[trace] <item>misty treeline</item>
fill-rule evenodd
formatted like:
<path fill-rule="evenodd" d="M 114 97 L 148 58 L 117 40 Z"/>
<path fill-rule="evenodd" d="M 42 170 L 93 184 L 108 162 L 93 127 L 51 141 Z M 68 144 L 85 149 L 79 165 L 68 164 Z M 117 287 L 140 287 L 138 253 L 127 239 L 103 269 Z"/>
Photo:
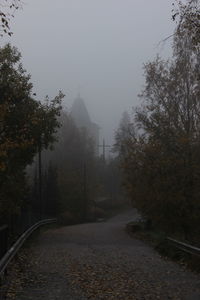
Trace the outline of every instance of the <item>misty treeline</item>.
<path fill-rule="evenodd" d="M 56 213 L 60 222 L 64 224 L 69 224 L 93 220 L 97 218 L 104 217 L 107 209 L 117 205 L 120 195 L 120 174 L 118 168 L 118 163 L 117 159 L 110 159 L 105 162 L 103 156 L 97 156 L 98 149 L 85 127 L 81 128 L 77 128 L 71 114 L 65 110 L 63 110 L 59 119 L 61 125 L 57 135 L 57 141 L 54 145 L 53 151 L 49 150 L 42 153 L 43 169 L 42 173 L 43 175 L 42 181 L 43 189 L 42 201 L 46 203 L 46 207 L 45 211 L 51 213 Z M 33 199 L 39 199 L 37 194 L 38 190 L 38 177 L 35 177 L 33 187 Z M 37 173 L 38 163 L 32 165 Z M 104 203 L 100 200 L 106 200 L 106 203 Z"/>
<path fill-rule="evenodd" d="M 190 1 L 187 7 L 180 4 L 179 9 L 174 18 L 179 14 L 179 20 L 173 38 L 173 53 L 172 58 L 166 61 L 157 56 L 155 60 L 144 64 L 145 85 L 139 97 L 142 104 L 134 109 L 132 114 L 124 113 L 121 120 L 116 136 L 116 149 L 119 153 L 120 162 L 124 175 L 124 184 L 133 204 L 146 219 L 152 222 L 153 226 L 170 234 L 176 234 L 190 240 L 199 239 L 200 229 L 200 111 L 200 55 L 199 32 L 200 24 L 199 1 Z"/>
<path fill-rule="evenodd" d="M 97 155 L 97 147 L 85 128 L 78 129 L 68 111 L 62 108 L 63 93 L 59 92 L 57 96 L 51 100 L 47 97 L 42 101 L 36 100 L 37 96 L 33 91 L 33 87 L 30 81 L 30 77 L 24 69 L 21 63 L 21 55 L 16 48 L 8 44 L 0 49 L 0 224 L 6 223 L 12 228 L 21 227 L 23 222 L 25 226 L 39 219 L 58 216 L 63 223 L 74 223 L 103 216 L 103 209 L 97 207 L 98 198 L 103 197 L 110 198 L 110 204 L 115 194 L 119 196 L 119 173 L 117 169 L 117 160 L 112 159 L 108 162 Z"/>

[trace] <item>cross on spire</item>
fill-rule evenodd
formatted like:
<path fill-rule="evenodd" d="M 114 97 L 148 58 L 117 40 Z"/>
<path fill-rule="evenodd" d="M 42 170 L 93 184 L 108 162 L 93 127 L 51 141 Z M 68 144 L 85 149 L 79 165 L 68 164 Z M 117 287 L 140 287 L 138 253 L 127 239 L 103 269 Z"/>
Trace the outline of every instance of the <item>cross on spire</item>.
<path fill-rule="evenodd" d="M 103 144 L 102 145 L 98 145 L 98 147 L 102 147 L 103 149 L 103 161 L 105 164 L 105 152 L 106 148 L 112 147 L 110 145 L 106 145 L 105 143 L 105 139 L 103 139 Z"/>

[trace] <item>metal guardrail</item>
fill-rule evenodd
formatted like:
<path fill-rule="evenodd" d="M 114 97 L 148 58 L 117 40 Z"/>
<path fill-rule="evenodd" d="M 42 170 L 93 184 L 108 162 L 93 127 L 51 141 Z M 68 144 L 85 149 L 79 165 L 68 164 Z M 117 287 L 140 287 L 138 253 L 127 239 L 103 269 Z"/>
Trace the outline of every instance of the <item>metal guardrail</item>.
<path fill-rule="evenodd" d="M 170 237 L 166 237 L 165 240 L 171 244 L 171 245 L 180 250 L 184 252 L 192 255 L 199 256 L 200 258 L 200 248 L 191 245 L 177 240 Z M 133 232 L 138 230 L 141 229 L 139 222 L 137 222 L 133 224 L 133 222 L 129 222 L 126 226 L 126 229 L 127 227 L 128 231 Z M 143 222 L 142 218 L 141 221 L 142 222 Z"/>
<path fill-rule="evenodd" d="M 13 245 L 5 254 L 0 261 L 0 278 L 2 277 L 8 265 L 13 258 L 16 254 L 23 244 L 32 233 L 41 226 L 44 225 L 56 222 L 56 219 L 46 219 L 38 222 L 31 227 L 22 234 L 19 238 Z"/>
<path fill-rule="evenodd" d="M 169 237 L 168 236 L 167 241 L 168 241 L 174 246 L 180 250 L 186 253 L 192 254 L 193 255 L 200 256 L 200 248 L 184 243 Z"/>

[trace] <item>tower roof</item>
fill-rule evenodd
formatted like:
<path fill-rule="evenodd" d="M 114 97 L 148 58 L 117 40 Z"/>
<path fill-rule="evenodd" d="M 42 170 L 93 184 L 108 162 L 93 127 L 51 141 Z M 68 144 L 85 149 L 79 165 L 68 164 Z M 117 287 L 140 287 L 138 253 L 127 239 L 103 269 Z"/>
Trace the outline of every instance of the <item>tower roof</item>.
<path fill-rule="evenodd" d="M 78 96 L 74 101 L 72 107 L 71 114 L 75 122 L 78 127 L 86 127 L 90 126 L 91 122 L 89 114 L 84 102 L 84 100 L 78 94 Z"/>

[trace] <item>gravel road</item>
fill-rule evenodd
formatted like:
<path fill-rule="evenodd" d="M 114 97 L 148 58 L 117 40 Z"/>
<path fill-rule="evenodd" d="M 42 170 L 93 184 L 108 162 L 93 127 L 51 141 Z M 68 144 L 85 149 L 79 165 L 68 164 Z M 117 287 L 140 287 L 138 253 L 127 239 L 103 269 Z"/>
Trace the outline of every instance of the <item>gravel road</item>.
<path fill-rule="evenodd" d="M 18 262 L 13 268 L 8 296 L 8 299 L 23 300 L 60 300 L 117 299 L 127 300 L 131 299 L 144 300 L 169 299 L 200 300 L 200 275 L 196 275 L 186 270 L 177 264 L 162 258 L 150 247 L 144 243 L 129 236 L 125 231 L 125 225 L 130 221 L 134 220 L 137 216 L 136 212 L 131 209 L 105 222 L 84 224 L 50 229 L 43 231 L 29 248 L 25 248 L 19 256 L 20 263 Z M 18 274 L 16 279 L 14 274 Z"/>

